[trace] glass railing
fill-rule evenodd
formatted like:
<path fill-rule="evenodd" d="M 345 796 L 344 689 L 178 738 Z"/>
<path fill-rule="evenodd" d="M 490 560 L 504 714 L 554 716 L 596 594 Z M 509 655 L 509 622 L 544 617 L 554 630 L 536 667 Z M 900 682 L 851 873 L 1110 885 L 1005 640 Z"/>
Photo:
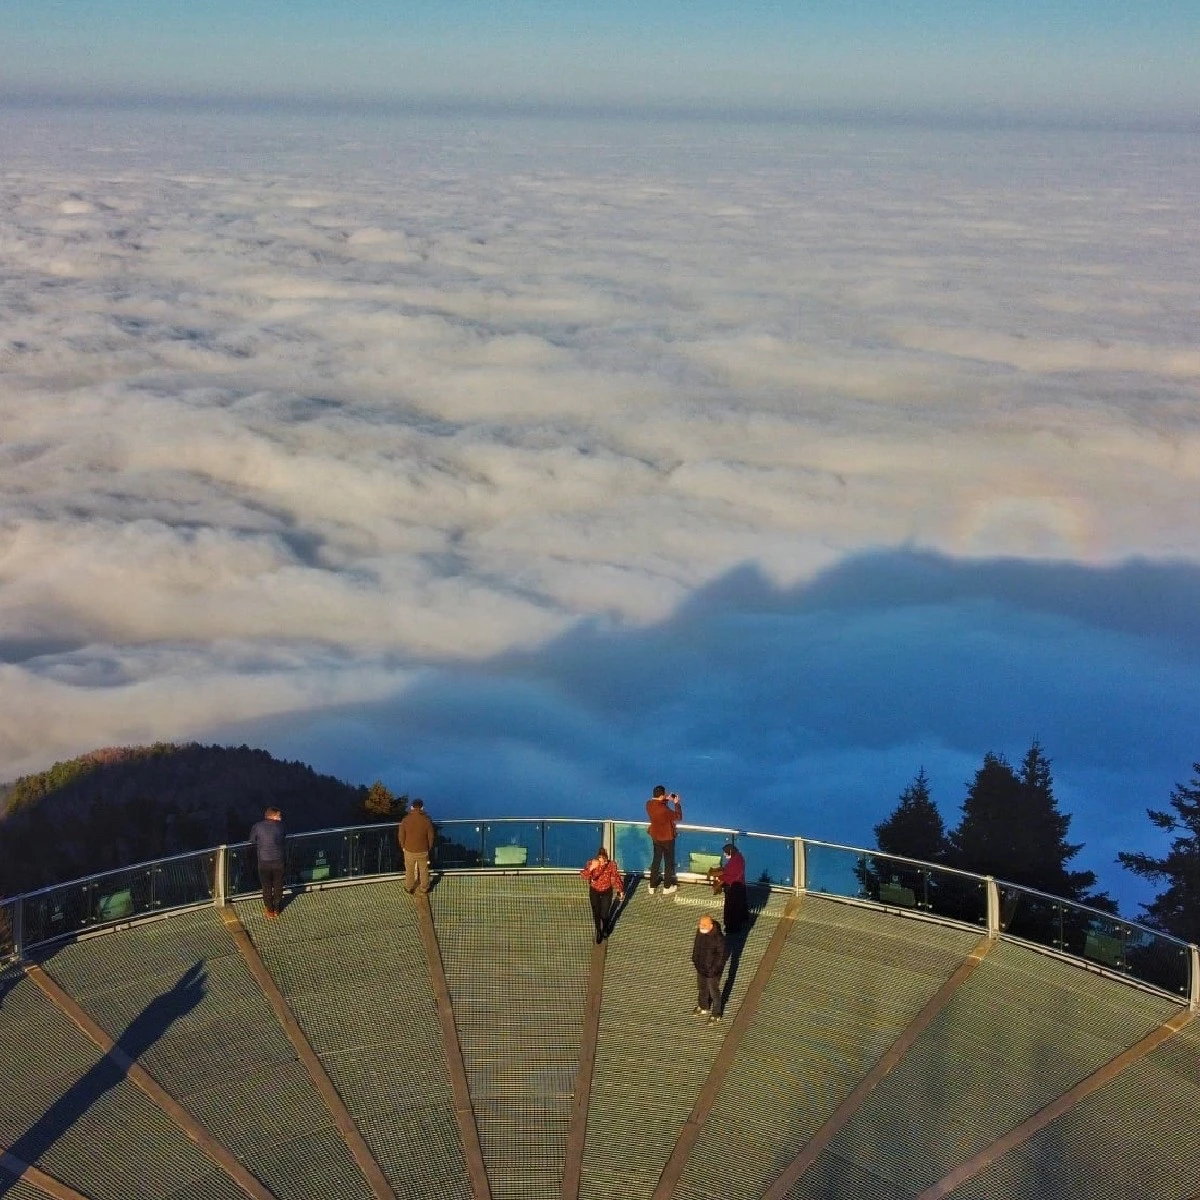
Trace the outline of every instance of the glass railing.
<path fill-rule="evenodd" d="M 987 883 L 983 878 L 963 872 L 903 858 L 821 843 L 805 842 L 807 873 L 807 890 L 871 901 L 892 908 L 916 912 L 983 927 L 987 924 Z"/>
<path fill-rule="evenodd" d="M 605 822 L 591 821 L 565 821 L 549 820 L 544 822 L 544 853 L 546 866 L 581 869 L 603 844 L 611 854 L 612 848 L 606 845 Z"/>
<path fill-rule="evenodd" d="M 739 834 L 731 839 L 746 859 L 746 878 L 749 885 L 768 885 L 773 887 L 791 889 L 796 886 L 795 870 L 796 850 L 796 840 L 776 835 L 754 834 Z"/>
<path fill-rule="evenodd" d="M 15 956 L 15 923 L 16 903 L 12 901 L 1 901 L 0 906 L 0 964 L 7 962 Z"/>
<path fill-rule="evenodd" d="M 503 819 L 480 822 L 449 820 L 436 823 L 437 838 L 431 857 L 432 865 L 439 869 L 515 869 L 526 868 L 579 869 L 603 843 L 605 822 L 570 819 Z"/>
<path fill-rule="evenodd" d="M 130 867 L 43 889 L 22 897 L 22 928 L 24 945 L 31 945 L 107 925 L 214 900 L 220 851 L 211 849 Z"/>
<path fill-rule="evenodd" d="M 1000 932 L 1080 958 L 1168 992 L 1188 996 L 1190 977 L 1190 957 L 1187 944 L 1110 914 L 1016 885 L 1002 883 L 998 885 L 1000 901 Z"/>
<path fill-rule="evenodd" d="M 389 823 L 289 835 L 285 842 L 285 887 L 295 887 L 398 872 L 402 866 L 394 823 Z M 231 896 L 251 893 L 259 889 L 255 852 L 248 842 L 226 847 L 226 893 Z"/>
<path fill-rule="evenodd" d="M 841 845 L 726 829 L 680 826 L 675 846 L 678 874 L 698 878 L 720 863 L 723 845 L 734 841 L 747 858 L 747 882 L 794 890 L 802 881 L 807 892 L 852 900 L 987 929 L 991 891 L 993 932 L 1066 954 L 1164 992 L 1189 998 L 1193 993 L 1194 954 L 1185 943 L 1135 923 L 1026 888 L 935 865 Z M 252 847 L 242 843 L 137 865 L 0 901 L 0 963 L 37 944 L 179 908 L 257 892 L 260 885 Z M 440 871 L 470 870 L 579 869 L 603 843 L 627 876 L 649 872 L 653 848 L 644 822 L 513 818 L 484 821 L 448 820 L 438 823 L 431 863 Z M 297 888 L 398 873 L 403 867 L 394 822 L 289 835 L 285 844 L 285 886 Z M 797 880 L 798 858 L 805 874 Z"/>

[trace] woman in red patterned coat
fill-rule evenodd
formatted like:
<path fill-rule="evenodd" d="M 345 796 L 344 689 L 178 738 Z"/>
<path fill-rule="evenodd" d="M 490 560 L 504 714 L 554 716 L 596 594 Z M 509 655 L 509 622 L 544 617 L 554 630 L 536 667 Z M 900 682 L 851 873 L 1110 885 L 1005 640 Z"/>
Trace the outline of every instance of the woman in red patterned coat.
<path fill-rule="evenodd" d="M 604 847 L 600 847 L 595 857 L 589 861 L 580 873 L 588 882 L 592 914 L 595 927 L 595 939 L 597 944 L 601 943 L 608 934 L 608 923 L 612 911 L 614 899 L 624 900 L 624 881 L 621 872 Z"/>

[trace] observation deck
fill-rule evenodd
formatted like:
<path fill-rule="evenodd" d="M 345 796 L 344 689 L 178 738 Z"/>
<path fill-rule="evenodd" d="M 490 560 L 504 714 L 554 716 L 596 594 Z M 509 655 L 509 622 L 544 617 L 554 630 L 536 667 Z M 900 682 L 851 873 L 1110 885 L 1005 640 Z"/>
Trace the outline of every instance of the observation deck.
<path fill-rule="evenodd" d="M 288 838 L 288 901 L 279 920 L 264 919 L 246 846 L 226 846 L 109 873 L 5 901 L 0 917 L 0 1196 L 103 1200 L 499 1197 L 928 1200 L 936 1197 L 1185 1200 L 1200 1195 L 1200 1045 L 1197 949 L 1130 922 L 994 880 L 850 847 L 721 829 L 679 828 L 680 890 L 671 897 L 647 893 L 650 845 L 643 824 L 563 820 L 440 822 L 433 889 L 427 899 L 404 892 L 393 825 L 361 826 Z M 727 840 L 737 841 L 749 864 L 752 924 L 731 946 L 724 1024 L 711 1027 L 695 1017 L 691 941 L 700 914 L 721 911 L 702 875 Z M 596 946 L 579 866 L 604 843 L 631 881 L 610 939 Z"/>

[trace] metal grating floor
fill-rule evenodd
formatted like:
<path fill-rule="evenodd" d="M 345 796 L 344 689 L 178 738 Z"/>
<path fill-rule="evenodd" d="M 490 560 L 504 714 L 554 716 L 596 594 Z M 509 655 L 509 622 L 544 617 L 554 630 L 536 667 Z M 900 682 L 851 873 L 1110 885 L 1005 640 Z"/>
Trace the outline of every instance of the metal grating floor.
<path fill-rule="evenodd" d="M 292 899 L 278 920 L 267 922 L 256 902 L 238 903 L 238 913 L 384 1174 L 399 1197 L 468 1198 L 469 1191 L 433 994 L 413 901 L 397 880 L 304 894 Z"/>
<path fill-rule="evenodd" d="M 1180 1010 L 1178 1005 L 1017 945 L 999 943 L 790 1194 L 808 1200 L 908 1200 Z M 200 910 L 61 947 L 45 963 L 49 972 L 180 1101 L 282 1199 L 366 1200 L 364 1182 L 216 912 Z M 681 1200 L 753 1200 L 772 1181 L 978 940 L 978 935 L 810 896 L 806 900 L 679 1183 Z M 238 912 L 399 1197 L 469 1197 L 469 1189 L 436 1008 L 413 902 L 394 880 L 297 896 L 279 921 L 265 922 L 255 901 L 239 902 Z M 445 878 L 430 897 L 487 1166 L 496 1200 L 556 1196 L 561 1181 L 593 941 L 585 890 L 568 876 Z M 624 1200 L 652 1194 L 785 905 L 780 895 L 760 917 L 742 954 L 723 1027 L 710 1029 L 695 1018 L 690 945 L 708 893 L 695 886 L 674 901 L 636 890 L 609 943 L 580 1195 Z M 0 1143 L 94 1200 L 243 1200 L 241 1192 L 19 971 L 0 972 Z M 952 1200 L 1174 1200 L 1200 1195 L 1200 1029 L 1191 1026 L 957 1190 Z M 0 1175 L 0 1193 L 16 1200 L 46 1200 L 32 1184 Z"/>
<path fill-rule="evenodd" d="M 677 1194 L 690 1200 L 754 1200 L 774 1181 L 980 940 L 977 935 L 806 896 L 716 1105 L 680 1182 Z"/>
<path fill-rule="evenodd" d="M 868 1099 L 858 1114 L 835 1138 L 808 1180 L 799 1180 L 790 1195 L 817 1200 L 828 1196 L 840 1177 L 839 1162 L 873 1174 L 903 1193 L 916 1195 L 1143 1036 L 1177 1010 L 1178 1006 L 1025 948 L 1002 941 L 967 980 L 894 1071 Z"/>
<path fill-rule="evenodd" d="M 693 938 L 707 888 L 683 886 L 683 904 L 636 887 L 610 941 L 580 1191 L 583 1200 L 628 1200 L 651 1195 L 717 1054 L 723 1034 L 736 1015 L 738 1004 L 756 969 L 786 902 L 782 896 L 771 897 L 748 934 L 726 1005 L 724 1026 L 710 1027 L 691 1013 L 696 1000 L 695 974 L 690 959 Z M 720 900 L 709 910 L 720 919 Z"/>
<path fill-rule="evenodd" d="M 1200 1142 L 1196 1139 L 1200 1117 L 1200 1032 L 1193 1024 L 1135 1065 L 953 1193 L 965 1200 L 1137 1200 L 1200 1196 Z"/>
<path fill-rule="evenodd" d="M 0 998 L 0 1061 L 3 1065 L 5 1086 L 0 1091 L 0 1140 L 17 1158 L 36 1166 L 96 1200 L 160 1200 L 193 1187 L 215 1200 L 245 1200 L 242 1191 L 204 1156 L 163 1113 L 123 1077 L 122 1073 L 27 978 L 6 978 Z"/>
<path fill-rule="evenodd" d="M 169 996 L 167 1020 L 146 1046 L 124 1045 L 167 1091 L 180 1101 L 205 1129 L 231 1150 L 281 1200 L 302 1200 L 317 1190 L 331 1200 L 369 1200 L 370 1191 L 262 993 L 214 908 L 143 926 L 122 938 L 111 938 L 102 958 L 86 942 L 65 946 L 42 965 L 115 1040 Z"/>
<path fill-rule="evenodd" d="M 47 1194 L 22 1180 L 15 1180 L 0 1170 L 0 1195 L 4 1196 L 9 1200 L 48 1200 Z"/>
<path fill-rule="evenodd" d="M 538 1200 L 561 1191 L 575 1077 L 578 1065 L 593 932 L 585 885 L 572 878 L 511 875 L 470 879 L 444 878 L 431 894 L 431 905 L 464 1058 L 480 1141 L 493 1197 Z"/>

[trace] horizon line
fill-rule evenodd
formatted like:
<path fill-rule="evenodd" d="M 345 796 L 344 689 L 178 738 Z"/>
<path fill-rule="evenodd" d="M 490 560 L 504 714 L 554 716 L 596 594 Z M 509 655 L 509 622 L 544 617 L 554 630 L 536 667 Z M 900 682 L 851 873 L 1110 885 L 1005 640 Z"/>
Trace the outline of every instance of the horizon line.
<path fill-rule="evenodd" d="M 481 119 L 607 120 L 611 121 L 816 126 L 859 128 L 907 128 L 952 131 L 1026 131 L 1098 133 L 1200 134 L 1200 114 L 1161 110 L 1123 113 L 984 107 L 881 108 L 869 106 L 781 104 L 693 104 L 681 101 L 622 102 L 614 101 L 568 101 L 416 95 L 395 97 L 280 93 L 179 93 L 17 90 L 0 93 L 0 111 L 29 110 L 144 112 L 244 115 L 267 113 L 361 117 L 471 117 Z"/>

